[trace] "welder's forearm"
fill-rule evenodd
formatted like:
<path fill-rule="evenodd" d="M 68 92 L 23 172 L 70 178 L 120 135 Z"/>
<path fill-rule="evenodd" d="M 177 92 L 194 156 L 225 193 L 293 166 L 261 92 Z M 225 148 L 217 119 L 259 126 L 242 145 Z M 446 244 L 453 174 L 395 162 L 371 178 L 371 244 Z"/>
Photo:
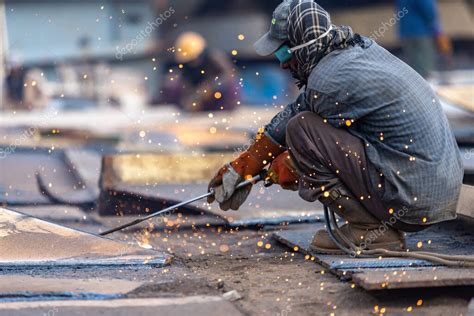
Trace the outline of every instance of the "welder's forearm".
<path fill-rule="evenodd" d="M 272 118 L 272 119 L 265 127 L 265 134 L 276 143 L 280 144 L 281 146 L 286 147 L 286 140 L 285 142 L 286 134 L 286 127 L 290 118 L 294 115 L 289 107 L 287 107 Z"/>

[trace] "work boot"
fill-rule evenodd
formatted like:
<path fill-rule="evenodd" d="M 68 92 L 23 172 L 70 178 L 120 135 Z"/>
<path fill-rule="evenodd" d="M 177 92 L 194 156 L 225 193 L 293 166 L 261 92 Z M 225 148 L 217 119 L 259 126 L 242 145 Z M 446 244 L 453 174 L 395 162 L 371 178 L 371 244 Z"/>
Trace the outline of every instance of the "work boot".
<path fill-rule="evenodd" d="M 363 249 L 371 249 L 380 248 L 390 250 L 401 250 L 405 248 L 405 242 L 403 233 L 383 223 L 368 212 L 365 208 L 343 185 L 340 185 L 320 197 L 320 202 L 348 222 L 341 227 L 338 231 L 357 246 Z M 337 245 L 332 241 L 327 230 L 323 229 L 316 232 L 311 243 L 311 249 L 321 253 L 336 254 L 343 253 Z"/>

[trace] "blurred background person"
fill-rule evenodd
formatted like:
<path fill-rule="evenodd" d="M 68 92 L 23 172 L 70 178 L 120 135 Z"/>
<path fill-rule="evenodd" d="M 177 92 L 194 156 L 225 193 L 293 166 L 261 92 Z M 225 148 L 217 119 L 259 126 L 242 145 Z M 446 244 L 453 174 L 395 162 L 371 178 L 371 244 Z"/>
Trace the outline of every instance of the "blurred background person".
<path fill-rule="evenodd" d="M 25 77 L 24 88 L 23 105 L 29 110 L 40 110 L 45 109 L 48 105 L 50 101 L 50 90 L 48 86 L 48 81 L 44 78 L 43 74 L 39 68 L 33 68 L 27 72 Z"/>
<path fill-rule="evenodd" d="M 437 55 L 436 46 L 441 54 L 447 61 L 452 53 L 452 47 L 449 38 L 443 33 L 438 14 L 438 10 L 436 0 L 397 0 L 397 11 L 407 10 L 407 14 L 399 21 L 399 34 L 403 53 L 405 61 L 421 75 L 426 78 L 436 67 Z"/>
<path fill-rule="evenodd" d="M 209 48 L 206 41 L 200 34 L 193 32 L 185 32 L 178 37 L 175 43 L 175 61 L 178 67 L 173 67 L 170 71 L 163 84 L 163 92 L 161 102 L 167 104 L 172 103 L 188 111 L 201 111 L 234 110 L 239 99 L 239 88 L 238 83 L 234 75 L 234 71 L 232 63 L 229 57 L 219 50 Z"/>
<path fill-rule="evenodd" d="M 25 79 L 25 71 L 20 62 L 19 59 L 12 55 L 9 59 L 7 72 L 5 80 L 6 96 L 6 106 L 9 108 L 13 108 L 17 109 L 23 107 L 24 81 Z"/>
<path fill-rule="evenodd" d="M 48 88 L 48 84 L 42 74 L 41 70 L 37 68 L 27 69 L 19 57 L 14 56 L 9 59 L 8 65 L 9 67 L 5 80 L 6 94 L 6 103 L 7 107 L 16 110 L 28 110 L 43 109 L 49 104 Z"/>

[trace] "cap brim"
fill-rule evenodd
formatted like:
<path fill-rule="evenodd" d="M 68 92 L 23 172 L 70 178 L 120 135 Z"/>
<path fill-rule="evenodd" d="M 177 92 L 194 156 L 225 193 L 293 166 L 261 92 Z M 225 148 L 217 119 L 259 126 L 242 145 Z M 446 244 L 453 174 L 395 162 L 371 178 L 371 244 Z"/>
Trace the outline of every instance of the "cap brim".
<path fill-rule="evenodd" d="M 266 34 L 261 37 L 258 41 L 254 43 L 254 47 L 256 51 L 257 54 L 261 56 L 268 56 L 274 53 L 279 47 L 283 45 L 285 41 L 280 40 L 273 38 L 275 37 L 270 36 L 270 32 L 267 32 Z"/>

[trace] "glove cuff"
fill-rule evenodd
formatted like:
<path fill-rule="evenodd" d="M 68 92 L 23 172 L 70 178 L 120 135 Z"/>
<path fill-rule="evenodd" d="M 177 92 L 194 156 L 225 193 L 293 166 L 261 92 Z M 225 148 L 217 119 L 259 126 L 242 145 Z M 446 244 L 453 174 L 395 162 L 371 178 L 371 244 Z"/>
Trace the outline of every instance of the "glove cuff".
<path fill-rule="evenodd" d="M 234 170 L 238 173 L 245 179 L 251 178 L 252 177 L 259 172 L 267 165 L 273 161 L 276 157 L 285 151 L 284 147 L 274 141 L 261 130 L 260 130 L 250 147 L 236 159 L 230 163 Z"/>

